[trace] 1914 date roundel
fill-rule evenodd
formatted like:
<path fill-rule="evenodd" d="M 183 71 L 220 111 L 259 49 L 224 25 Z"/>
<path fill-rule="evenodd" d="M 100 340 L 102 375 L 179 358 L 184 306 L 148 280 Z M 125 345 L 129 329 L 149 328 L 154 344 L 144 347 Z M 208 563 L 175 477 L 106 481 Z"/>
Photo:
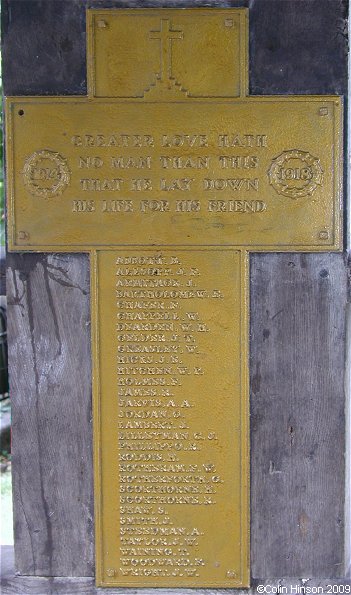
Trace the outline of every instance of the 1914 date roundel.
<path fill-rule="evenodd" d="M 66 159 L 56 152 L 48 150 L 40 150 L 33 153 L 25 162 L 23 170 L 23 174 L 24 182 L 29 192 L 33 195 L 44 198 L 51 198 L 61 195 L 70 182 L 70 171 L 68 167 Z"/>

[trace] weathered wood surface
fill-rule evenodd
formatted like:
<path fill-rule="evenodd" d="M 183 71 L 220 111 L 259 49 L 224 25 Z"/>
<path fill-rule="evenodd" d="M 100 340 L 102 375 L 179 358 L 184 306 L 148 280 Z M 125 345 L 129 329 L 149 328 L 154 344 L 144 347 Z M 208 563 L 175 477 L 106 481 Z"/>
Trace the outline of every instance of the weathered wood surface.
<path fill-rule="evenodd" d="M 303 254 L 255 255 L 251 280 L 251 434 L 252 464 L 251 482 L 252 538 L 251 551 L 253 576 L 287 576 L 332 577 L 343 576 L 344 462 L 345 436 L 343 377 L 345 357 L 344 342 L 346 290 L 346 277 L 343 256 L 332 254 L 307 255 Z"/>
<path fill-rule="evenodd" d="M 346 294 L 346 278 L 342 255 L 276 255 L 252 255 L 251 366 L 252 422 L 251 559 L 253 577 L 291 576 L 330 577 L 343 575 L 344 433 L 343 405 L 344 321 Z M 8 261 L 10 370 L 14 428 L 13 437 L 14 502 L 17 570 L 22 574 L 82 576 L 93 575 L 92 491 L 89 328 L 88 257 L 74 255 L 52 256 L 12 254 Z M 250 6 L 250 87 L 252 93 L 342 93 L 346 91 L 346 54 L 345 21 L 348 3 L 338 0 L 261 0 L 190 2 L 142 2 L 142 6 Z M 86 93 L 84 13 L 86 6 L 140 6 L 140 2 L 64 0 L 6 0 L 3 4 L 3 29 L 4 85 L 6 94 L 71 94 Z M 89 579 L 77 579 L 74 587 L 59 586 L 60 578 L 45 581 L 42 593 L 96 593 Z M 16 586 L 7 585 L 8 593 L 41 593 L 22 586 L 28 579 Z"/>
<path fill-rule="evenodd" d="M 88 256 L 82 255 L 73 257 L 62 255 L 28 255 L 10 255 L 8 259 L 8 323 L 12 410 L 12 446 L 16 557 L 17 569 L 21 574 L 83 576 L 93 573 L 93 519 L 90 334 Z"/>

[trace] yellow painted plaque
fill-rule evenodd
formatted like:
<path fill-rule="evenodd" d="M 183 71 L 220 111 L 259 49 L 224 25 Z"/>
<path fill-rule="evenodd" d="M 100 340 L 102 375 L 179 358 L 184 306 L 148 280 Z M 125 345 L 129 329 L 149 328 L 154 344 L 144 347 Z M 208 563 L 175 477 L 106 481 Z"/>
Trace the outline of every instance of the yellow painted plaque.
<path fill-rule="evenodd" d="M 99 533 L 99 572 L 104 585 L 233 587 L 248 583 L 248 502 L 247 401 L 241 397 L 246 393 L 247 369 L 246 336 L 246 257 L 231 248 L 167 248 L 100 251 L 97 258 L 96 308 L 98 313 L 100 378 L 99 425 L 100 462 L 98 472 L 102 492 Z"/>
<path fill-rule="evenodd" d="M 12 248 L 86 251 L 91 247 L 141 244 L 233 245 L 268 250 L 320 250 L 340 247 L 340 129 L 341 107 L 339 98 L 251 98 L 244 101 L 198 101 L 162 103 L 108 100 L 34 98 L 11 101 L 8 107 L 9 125 L 13 142 L 8 154 L 13 174 L 9 189 L 11 204 L 10 239 Z"/>
<path fill-rule="evenodd" d="M 90 13 L 88 33 L 89 73 L 89 86 L 92 94 L 96 97 L 143 98 L 158 101 L 174 99 L 178 101 L 190 98 L 208 98 L 239 97 L 247 94 L 248 74 L 247 11 L 239 9 L 203 9 L 185 9 L 140 9 L 111 11 L 103 10 Z"/>
<path fill-rule="evenodd" d="M 10 250 L 90 252 L 92 268 L 92 326 L 94 383 L 95 513 L 97 582 L 98 586 L 151 587 L 248 587 L 249 581 L 248 327 L 248 251 L 341 251 L 342 159 L 342 99 L 336 96 L 248 97 L 248 72 L 247 13 L 246 9 L 203 9 L 88 10 L 88 97 L 14 97 L 6 101 L 9 222 Z"/>

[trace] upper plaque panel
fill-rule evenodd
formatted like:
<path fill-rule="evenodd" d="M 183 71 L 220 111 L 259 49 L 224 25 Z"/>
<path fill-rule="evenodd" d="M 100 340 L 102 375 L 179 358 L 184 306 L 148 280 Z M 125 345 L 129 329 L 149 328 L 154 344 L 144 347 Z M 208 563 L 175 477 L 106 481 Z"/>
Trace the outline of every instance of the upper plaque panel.
<path fill-rule="evenodd" d="M 7 146 L 10 248 L 24 250 L 86 251 L 91 248 L 127 245 L 227 245 L 248 247 L 254 250 L 328 250 L 341 248 L 341 142 L 342 103 L 339 97 L 263 97 L 228 100 L 187 98 L 183 101 L 156 102 L 140 100 L 63 98 L 18 98 L 7 101 Z"/>
<path fill-rule="evenodd" d="M 89 89 L 92 95 L 98 97 L 144 97 L 160 101 L 164 90 L 168 101 L 171 94 L 178 101 L 189 97 L 237 97 L 247 93 L 247 11 L 242 9 L 215 10 L 211 9 L 174 9 L 168 10 L 132 9 L 128 10 L 104 10 L 88 12 Z"/>

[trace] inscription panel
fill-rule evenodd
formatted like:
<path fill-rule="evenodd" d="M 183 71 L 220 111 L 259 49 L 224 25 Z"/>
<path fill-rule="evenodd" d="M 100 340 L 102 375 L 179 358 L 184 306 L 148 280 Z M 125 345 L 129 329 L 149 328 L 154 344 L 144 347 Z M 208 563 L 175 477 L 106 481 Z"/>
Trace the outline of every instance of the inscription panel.
<path fill-rule="evenodd" d="M 233 245 L 268 250 L 320 250 L 340 248 L 341 179 L 339 170 L 341 151 L 340 122 L 342 109 L 340 98 L 247 98 L 243 101 L 193 100 L 189 103 L 154 103 L 143 101 L 89 100 L 85 98 L 52 100 L 40 98 L 7 102 L 9 136 L 8 155 L 10 173 L 8 189 L 10 203 L 9 232 L 11 247 L 23 250 L 43 249 L 86 250 L 90 247 L 125 245 Z"/>
<path fill-rule="evenodd" d="M 242 339 L 246 332 L 246 255 L 230 249 L 167 250 L 105 251 L 97 254 L 97 301 L 99 334 L 100 396 L 99 422 L 96 428 L 101 446 L 98 462 L 99 481 L 96 486 L 100 525 L 97 529 L 99 556 L 98 581 L 102 585 L 235 587 L 248 584 L 248 529 L 247 506 L 248 493 L 247 410 L 247 354 Z"/>

